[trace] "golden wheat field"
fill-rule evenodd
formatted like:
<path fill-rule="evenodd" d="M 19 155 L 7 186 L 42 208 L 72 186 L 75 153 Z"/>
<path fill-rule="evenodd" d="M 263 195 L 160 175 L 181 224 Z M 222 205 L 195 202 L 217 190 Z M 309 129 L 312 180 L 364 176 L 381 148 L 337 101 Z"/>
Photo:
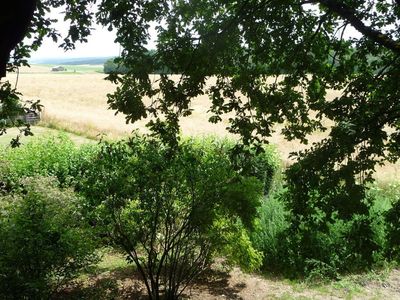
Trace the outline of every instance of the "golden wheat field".
<path fill-rule="evenodd" d="M 35 100 L 39 99 L 44 106 L 44 110 L 42 118 L 42 125 L 80 134 L 93 139 L 100 134 L 104 134 L 111 139 L 125 136 L 135 129 L 146 132 L 145 121 L 127 125 L 124 116 L 120 114 L 116 115 L 114 111 L 108 109 L 107 100 L 107 94 L 113 92 L 116 86 L 105 80 L 105 74 L 95 72 L 95 68 L 82 66 L 68 72 L 54 73 L 50 71 L 51 67 L 43 65 L 34 65 L 30 68 L 22 68 L 19 74 L 9 74 L 7 78 L 11 83 L 17 83 L 18 90 L 23 94 L 23 98 L 27 100 Z M 210 124 L 207 119 L 212 115 L 207 112 L 210 103 L 208 97 L 204 95 L 195 99 L 192 106 L 193 114 L 181 121 L 183 135 L 204 135 L 211 134 L 221 136 L 229 135 L 225 129 L 228 123 L 226 119 L 218 124 Z M 294 141 L 288 142 L 277 132 L 271 137 L 270 142 L 276 146 L 282 157 L 284 163 L 289 163 L 289 153 L 307 147 Z M 400 180 L 400 166 L 392 164 L 379 168 L 377 175 L 380 181 L 385 183 Z M 311 142 L 319 140 L 324 137 L 325 133 L 317 133 L 310 137 Z M 327 97 L 334 98 L 338 94 L 332 91 Z M 96 67 L 101 70 L 101 65 Z"/>
<path fill-rule="evenodd" d="M 44 106 L 43 121 L 60 127 L 65 127 L 71 131 L 83 133 L 89 136 L 95 136 L 100 133 L 106 134 L 111 137 L 125 136 L 134 129 L 145 130 L 145 121 L 132 125 L 127 125 L 123 115 L 115 116 L 115 112 L 108 109 L 106 94 L 113 92 L 116 87 L 104 79 L 105 75 L 101 73 L 90 72 L 80 73 L 50 73 L 50 67 L 44 66 L 34 66 L 29 69 L 23 68 L 20 73 L 18 81 L 18 90 L 24 95 L 24 99 L 40 100 Z M 207 112 L 209 99 L 205 96 L 195 100 L 193 104 L 194 114 L 190 117 L 182 120 L 183 135 L 213 134 L 224 135 L 226 124 L 220 124 L 213 126 L 207 121 L 210 116 Z M 7 79 L 12 82 L 16 82 L 17 74 L 10 74 Z"/>

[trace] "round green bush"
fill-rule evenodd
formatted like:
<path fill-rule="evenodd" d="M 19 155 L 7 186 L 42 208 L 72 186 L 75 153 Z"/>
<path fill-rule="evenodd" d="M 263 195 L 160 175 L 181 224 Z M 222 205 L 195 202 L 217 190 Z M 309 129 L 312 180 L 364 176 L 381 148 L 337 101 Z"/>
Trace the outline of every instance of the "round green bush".
<path fill-rule="evenodd" d="M 95 243 L 90 237 L 90 233 L 84 224 L 80 211 L 79 205 L 80 201 L 70 189 L 61 189 L 57 187 L 59 183 L 54 178 L 42 177 L 25 178 L 19 182 L 19 190 L 7 195 L 0 196 L 0 299 L 41 299 L 48 298 L 51 293 L 61 285 L 75 276 L 84 268 L 96 261 L 95 248 Z"/>
<path fill-rule="evenodd" d="M 230 263 L 239 265 L 248 270 L 257 269 L 260 265 L 262 257 L 260 252 L 254 249 L 249 234 L 254 225 L 254 221 L 264 192 L 269 190 L 269 180 L 278 164 L 267 156 L 272 154 L 267 151 L 258 155 L 233 158 L 231 151 L 233 143 L 213 138 L 184 140 L 173 149 L 156 139 L 137 136 L 126 142 L 110 143 L 103 144 L 97 157 L 90 163 L 77 187 L 85 198 L 87 217 L 98 228 L 116 245 L 125 251 L 131 262 L 135 263 L 144 280 L 150 296 L 156 298 L 161 294 L 175 299 L 192 279 L 211 263 L 213 256 L 223 256 Z"/>

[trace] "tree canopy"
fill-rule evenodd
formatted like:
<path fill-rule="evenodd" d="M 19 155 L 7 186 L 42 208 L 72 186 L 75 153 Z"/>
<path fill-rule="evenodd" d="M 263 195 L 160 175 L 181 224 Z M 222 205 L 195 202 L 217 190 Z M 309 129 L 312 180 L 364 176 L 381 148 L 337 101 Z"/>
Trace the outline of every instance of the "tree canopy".
<path fill-rule="evenodd" d="M 107 96 L 110 108 L 125 115 L 128 124 L 147 118 L 152 135 L 159 138 L 149 152 L 144 153 L 141 147 L 132 148 L 134 156 L 122 169 L 115 162 L 119 155 L 113 147 L 104 149 L 111 165 L 98 166 L 113 176 L 95 170 L 89 180 L 103 185 L 105 192 L 101 199 L 119 200 L 101 218 L 120 215 L 133 237 L 145 234 L 150 238 L 148 269 L 152 272 L 156 266 L 160 275 L 158 246 L 153 237 L 169 237 L 158 233 L 160 216 L 166 216 L 168 228 L 190 228 L 188 234 L 197 239 L 197 245 L 204 245 L 204 231 L 197 229 L 212 223 L 200 221 L 198 227 L 187 227 L 180 217 L 202 217 L 196 207 L 214 210 L 223 208 L 219 201 L 236 208 L 239 215 L 246 206 L 236 204 L 234 194 L 244 194 L 245 205 L 257 198 L 246 191 L 242 177 L 258 167 L 248 163 L 277 129 L 288 140 L 297 140 L 306 145 L 313 132 L 325 132 L 325 138 L 305 150 L 292 154 L 298 159 L 286 169 L 285 188 L 269 199 L 279 197 L 290 212 L 288 226 L 275 236 L 284 250 L 279 256 L 286 269 L 300 274 L 311 273 L 315 270 L 331 274 L 364 269 L 383 259 L 399 259 L 399 206 L 397 202 L 386 216 L 387 226 L 373 226 L 383 221 L 383 211 L 373 212 L 373 198 L 367 188 L 376 165 L 398 161 L 400 153 L 400 0 L 200 0 L 81 0 L 36 0 L 36 11 L 29 17 L 31 21 L 26 40 L 14 48 L 8 70 L 25 64 L 30 52 L 36 50 L 46 36 L 53 38 L 66 50 L 74 48 L 77 42 L 85 42 L 95 22 L 116 31 L 116 40 L 123 50 L 114 63 L 127 69 L 125 73 L 110 72 L 107 79 L 117 84 L 115 92 Z M 180 138 L 180 120 L 192 114 L 192 100 L 201 95 L 209 95 L 212 124 L 228 120 L 227 130 L 241 138 L 224 158 L 211 154 L 215 172 L 195 156 L 185 154 Z M 6 81 L 0 84 L 0 120 L 13 119 L 22 108 L 16 87 Z M 65 22 L 70 22 L 68 35 L 62 36 L 52 28 L 55 21 L 46 16 L 51 9 L 63 7 Z M 214 198 L 208 195 L 213 177 L 217 188 L 222 177 L 227 183 L 237 185 L 232 194 L 217 193 Z M 219 164 L 226 161 L 235 179 L 221 176 Z M 197 250 L 183 238 L 184 254 L 193 257 Z M 252 243 L 246 234 L 241 244 L 251 250 Z M 146 219 L 154 225 L 152 233 L 147 235 Z M 97 185 L 89 183 L 87 194 L 92 195 Z M 135 262 L 134 246 L 125 249 Z M 136 218 L 146 225 L 136 226 L 129 218 Z M 0 43 L 0 53 L 7 53 L 9 48 Z M 1 122 L 0 135 L 4 132 L 7 122 Z M 196 175 L 201 164 L 207 172 Z M 110 196 L 108 183 L 117 190 Z M 255 206 L 249 211 L 253 217 L 258 212 Z M 149 49 L 151 39 L 156 46 L 153 52 Z M 242 258 L 246 258 L 237 248 L 233 249 Z M 157 287 L 158 274 L 151 284 Z M 254 262 L 262 257 L 253 254 Z M 150 171 L 149 176 L 142 175 L 144 170 Z M 121 178 L 129 181 L 121 186 Z M 148 192 L 140 194 L 141 186 Z M 41 108 L 36 101 L 32 107 Z M 163 70 L 155 76 L 154 70 Z M 29 128 L 21 133 L 30 134 Z M 216 210 L 215 216 L 224 215 Z M 149 209 L 147 215 L 141 207 Z M 114 222 L 117 228 L 123 223 Z M 18 137 L 12 144 L 18 145 Z"/>
<path fill-rule="evenodd" d="M 375 165 L 388 161 L 396 161 L 400 154 L 400 96 L 399 80 L 400 76 L 400 2 L 396 0 L 377 1 L 317 0 L 239 0 L 235 1 L 217 0 L 176 1 L 142 0 L 136 1 L 122 0 L 117 2 L 109 0 L 45 0 L 38 3 L 28 35 L 33 42 L 19 46 L 14 53 L 14 64 L 21 64 L 21 58 L 37 48 L 46 35 L 56 40 L 61 37 L 52 27 L 53 20 L 47 18 L 46 13 L 53 7 L 65 7 L 65 20 L 71 22 L 69 31 L 61 45 L 64 49 L 74 48 L 74 43 L 86 40 L 94 21 L 116 31 L 116 40 L 123 48 L 119 61 L 130 70 L 125 75 L 111 74 L 108 79 L 120 85 L 108 101 L 110 107 L 126 115 L 127 122 L 134 122 L 143 118 L 152 117 L 147 125 L 165 140 L 173 143 L 179 136 L 179 120 L 192 113 L 191 102 L 196 96 L 208 94 L 211 100 L 210 110 L 213 114 L 210 122 L 220 122 L 223 116 L 230 113 L 228 131 L 239 135 L 245 145 L 267 141 L 277 124 L 282 124 L 282 133 L 288 140 L 295 139 L 307 144 L 307 136 L 316 131 L 327 131 L 327 138 L 313 145 L 311 149 L 297 154 L 299 160 L 288 172 L 289 177 L 305 194 L 315 186 L 330 194 L 332 187 L 361 192 L 359 185 L 370 178 Z M 164 73 L 154 82 L 149 73 L 164 66 L 173 74 L 180 74 L 176 81 Z M 154 26 L 156 30 L 156 52 L 151 56 L 146 47 L 151 38 L 150 30 Z M 339 95 L 332 100 L 326 95 L 329 90 L 337 91 Z M 152 98 L 148 106 L 143 101 L 144 97 Z"/>

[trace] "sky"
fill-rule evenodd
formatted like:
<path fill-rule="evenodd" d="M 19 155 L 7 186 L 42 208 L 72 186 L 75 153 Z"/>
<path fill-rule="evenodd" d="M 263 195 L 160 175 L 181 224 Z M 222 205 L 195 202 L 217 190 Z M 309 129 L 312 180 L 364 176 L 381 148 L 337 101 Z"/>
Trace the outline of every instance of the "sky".
<path fill-rule="evenodd" d="M 118 56 L 120 52 L 120 46 L 114 42 L 116 36 L 115 32 L 110 32 L 105 28 L 97 24 L 93 24 L 92 28 L 93 28 L 91 35 L 87 38 L 89 42 L 85 43 L 76 43 L 75 45 L 76 49 L 72 50 L 66 51 L 59 47 L 62 42 L 61 38 L 58 43 L 53 42 L 51 38 L 46 38 L 41 46 L 37 51 L 32 53 L 30 60 L 33 61 L 38 61 L 42 59 L 61 58 L 65 59 L 83 57 L 101 57 Z M 64 8 L 60 8 L 58 9 L 54 9 L 49 13 L 49 17 L 57 20 L 57 23 L 53 24 L 56 30 L 60 33 L 62 37 L 65 37 L 68 31 L 69 23 L 64 21 L 64 14 L 63 12 Z M 95 6 L 91 10 L 96 11 Z"/>
<path fill-rule="evenodd" d="M 88 43 L 76 43 L 76 49 L 74 50 L 65 51 L 59 47 L 60 41 L 58 44 L 53 42 L 50 38 L 46 38 L 40 48 L 36 52 L 32 53 L 30 60 L 33 62 L 45 59 L 58 58 L 69 59 L 67 58 L 90 57 L 105 57 L 118 56 L 120 52 L 120 46 L 114 42 L 116 36 L 115 32 L 110 32 L 105 28 L 98 24 L 94 24 L 91 36 L 88 37 Z M 66 35 L 69 26 L 68 22 L 63 21 L 63 16 L 62 9 L 54 10 L 49 14 L 52 19 L 56 19 L 59 21 L 55 24 L 55 28 L 60 32 L 62 36 Z M 154 40 L 156 35 L 155 26 L 151 26 L 150 31 L 151 41 L 149 41 L 148 48 L 154 48 L 155 46 Z M 359 34 L 353 28 L 349 28 L 347 35 L 347 37 L 352 36 L 358 36 Z"/>
<path fill-rule="evenodd" d="M 38 61 L 42 59 L 55 58 L 63 58 L 94 57 L 101 57 L 118 56 L 121 50 L 119 45 L 114 42 L 116 35 L 115 31 L 110 32 L 105 28 L 97 24 L 93 24 L 93 29 L 87 43 L 75 43 L 76 49 L 72 50 L 66 51 L 59 47 L 60 41 L 58 43 L 54 43 L 50 38 L 46 38 L 40 48 L 36 52 L 32 53 L 30 61 Z M 53 19 L 58 19 L 57 23 L 53 25 L 63 37 L 66 36 L 70 23 L 63 21 L 64 15 L 61 8 L 57 10 L 52 10 L 49 16 Z M 155 24 L 150 26 L 149 32 L 151 39 L 148 45 L 151 49 L 155 47 L 155 39 L 156 35 Z"/>
<path fill-rule="evenodd" d="M 31 58 L 32 61 L 37 60 L 48 58 L 66 58 L 89 57 L 99 57 L 118 56 L 120 49 L 119 45 L 114 42 L 115 37 L 115 33 L 109 32 L 105 29 L 95 25 L 95 29 L 89 37 L 87 43 L 77 43 L 75 50 L 64 51 L 62 48 L 59 48 L 59 43 L 55 43 L 50 39 L 46 39 L 40 48 L 36 52 L 32 53 Z M 62 25 L 66 28 L 67 24 Z"/>
<path fill-rule="evenodd" d="M 114 42 L 115 36 L 115 32 L 110 32 L 105 28 L 100 25 L 94 24 L 91 36 L 88 37 L 88 43 L 76 43 L 76 49 L 74 50 L 65 51 L 59 47 L 60 41 L 57 43 L 53 42 L 50 38 L 46 38 L 39 49 L 31 55 L 31 61 L 39 60 L 47 58 L 66 58 L 89 57 L 99 57 L 118 56 L 120 51 L 120 46 Z M 70 23 L 63 21 L 63 16 L 62 9 L 54 10 L 50 13 L 50 17 L 59 21 L 53 26 L 60 32 L 62 36 L 66 35 Z"/>

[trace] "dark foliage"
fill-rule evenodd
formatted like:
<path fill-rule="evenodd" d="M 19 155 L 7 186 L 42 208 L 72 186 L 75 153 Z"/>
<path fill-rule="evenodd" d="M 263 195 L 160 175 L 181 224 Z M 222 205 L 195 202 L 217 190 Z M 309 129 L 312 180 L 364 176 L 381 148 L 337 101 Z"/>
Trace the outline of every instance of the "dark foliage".
<path fill-rule="evenodd" d="M 4 196 L 0 196 L 0 295 L 1 299 L 47 299 L 59 287 L 78 275 L 81 270 L 97 260 L 94 254 L 95 245 L 90 236 L 88 229 L 79 213 L 79 202 L 72 190 L 60 190 L 57 186 L 57 181 L 51 178 L 38 177 L 20 180 L 20 190 Z"/>

